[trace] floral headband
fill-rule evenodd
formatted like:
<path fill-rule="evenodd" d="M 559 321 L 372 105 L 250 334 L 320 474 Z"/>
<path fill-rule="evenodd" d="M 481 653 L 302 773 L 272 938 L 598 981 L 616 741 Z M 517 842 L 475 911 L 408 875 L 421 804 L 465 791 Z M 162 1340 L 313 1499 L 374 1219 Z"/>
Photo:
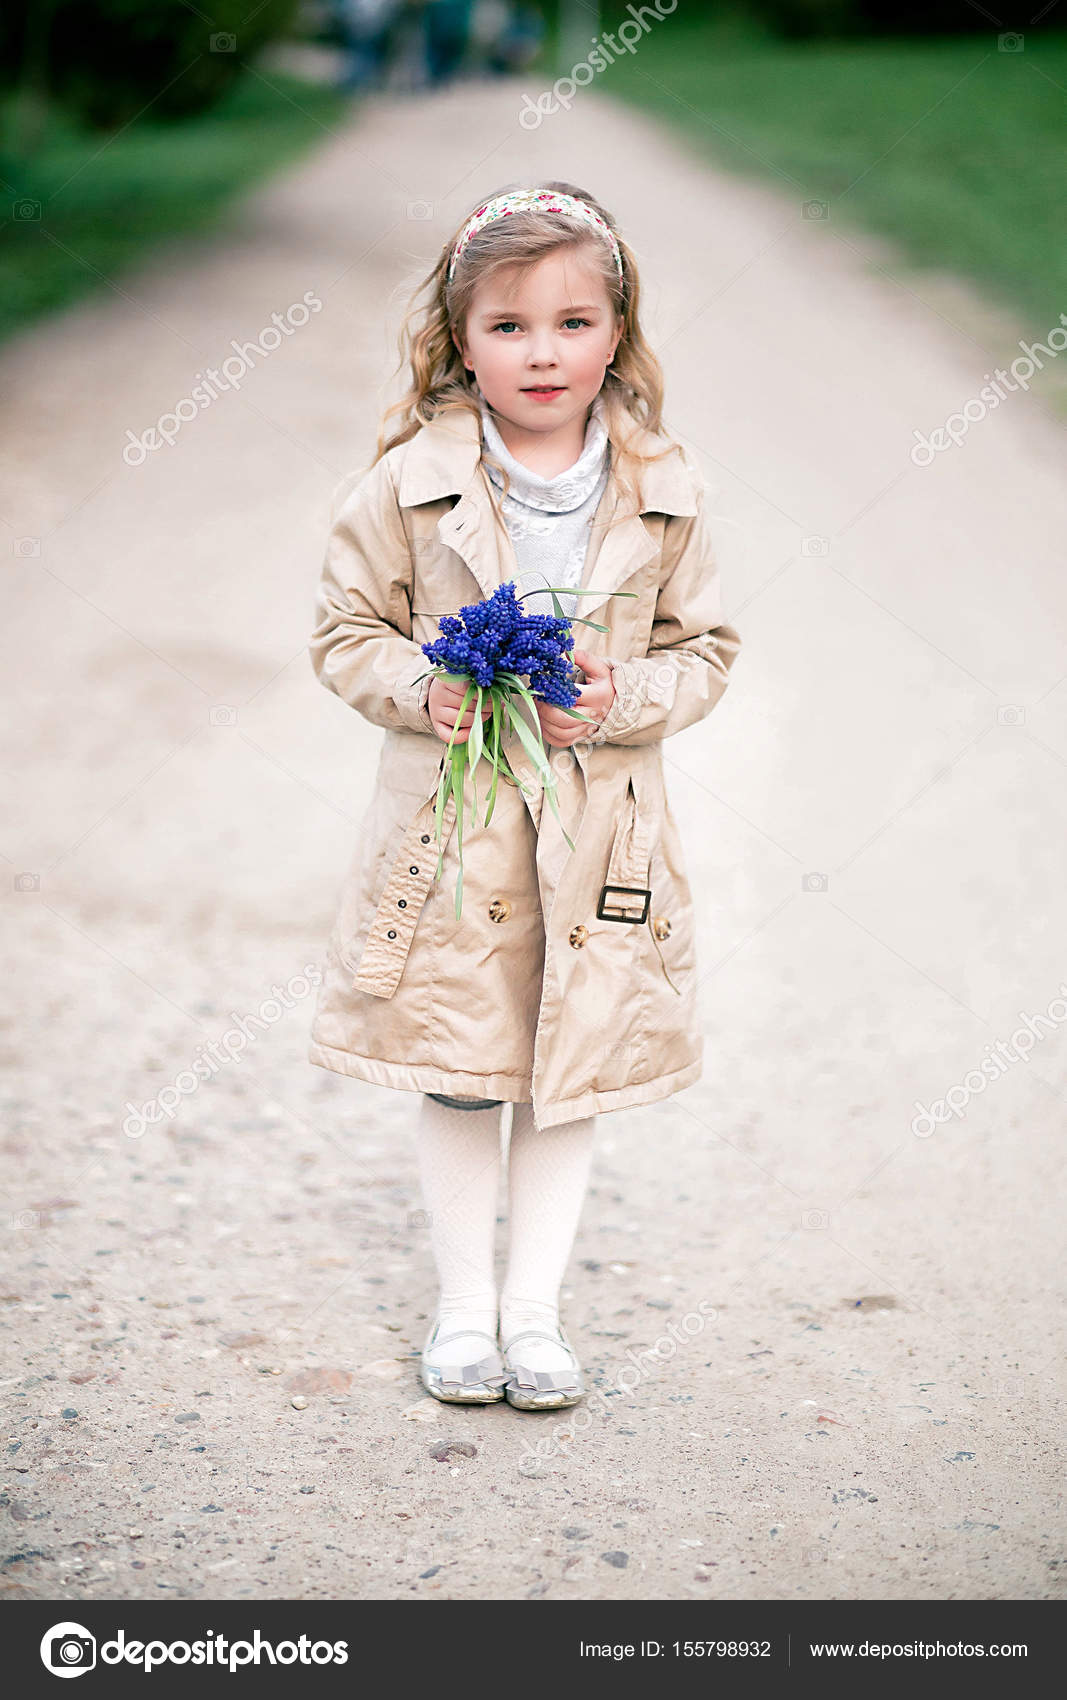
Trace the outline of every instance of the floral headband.
<path fill-rule="evenodd" d="M 524 190 L 503 193 L 479 207 L 467 222 L 453 249 L 448 266 L 448 282 L 452 280 L 459 258 L 473 236 L 484 227 L 498 218 L 525 211 L 540 211 L 559 212 L 587 224 L 607 240 L 611 248 L 620 282 L 623 278 L 623 266 L 619 245 L 613 232 L 603 218 L 585 202 L 567 194 L 544 190 Z"/>

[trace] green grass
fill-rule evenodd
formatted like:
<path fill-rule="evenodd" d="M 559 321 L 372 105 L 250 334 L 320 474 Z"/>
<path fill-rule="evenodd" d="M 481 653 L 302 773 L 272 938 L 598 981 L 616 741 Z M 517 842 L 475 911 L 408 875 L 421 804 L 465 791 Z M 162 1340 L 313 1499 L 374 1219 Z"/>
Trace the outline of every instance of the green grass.
<path fill-rule="evenodd" d="M 1067 308 L 1067 188 L 1063 172 L 1067 134 L 1067 32 L 1027 33 L 1022 53 L 998 53 L 996 31 L 972 37 L 846 42 L 785 43 L 720 31 L 713 22 L 683 20 L 681 8 L 649 31 L 635 54 L 624 56 L 597 79 L 597 86 L 647 108 L 681 130 L 702 151 L 728 168 L 769 178 L 789 200 L 825 200 L 836 228 L 865 227 L 894 240 L 910 263 L 963 273 L 1017 315 L 1031 335 L 1047 331 Z"/>
<path fill-rule="evenodd" d="M 146 116 L 115 135 L 82 129 L 57 108 L 49 110 L 39 133 L 31 139 L 9 96 L 0 105 L 0 219 L 0 336 L 6 336 L 41 315 L 64 306 L 113 280 L 160 241 L 217 226 L 232 200 L 306 148 L 322 142 L 352 98 L 271 69 L 268 83 L 250 71 L 215 108 L 181 122 L 153 122 Z M 18 202 L 39 204 L 39 216 L 16 217 Z"/>

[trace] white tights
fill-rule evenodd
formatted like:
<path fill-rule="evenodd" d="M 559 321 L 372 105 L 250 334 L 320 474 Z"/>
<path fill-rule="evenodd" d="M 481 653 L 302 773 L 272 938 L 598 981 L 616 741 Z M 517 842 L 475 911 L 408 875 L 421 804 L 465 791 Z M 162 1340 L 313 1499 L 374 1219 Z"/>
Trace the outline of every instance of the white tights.
<path fill-rule="evenodd" d="M 461 1110 L 422 1094 L 417 1120 L 416 1147 L 424 1203 L 430 1218 L 431 1246 L 440 1283 L 441 1334 L 453 1335 L 472 1328 L 496 1336 L 498 1304 L 494 1267 L 494 1244 L 501 1161 L 501 1106 Z M 529 1102 L 514 1103 L 507 1171 L 509 1238 L 508 1265 L 499 1298 L 500 1339 L 504 1345 L 523 1329 L 558 1329 L 559 1290 L 572 1247 L 588 1183 L 596 1119 L 593 1115 L 537 1131 Z M 485 1355 L 486 1341 L 459 1339 L 429 1354 L 429 1362 L 452 1363 Z M 568 1360 L 557 1346 L 524 1341 L 523 1361 L 538 1370 L 564 1366 Z"/>

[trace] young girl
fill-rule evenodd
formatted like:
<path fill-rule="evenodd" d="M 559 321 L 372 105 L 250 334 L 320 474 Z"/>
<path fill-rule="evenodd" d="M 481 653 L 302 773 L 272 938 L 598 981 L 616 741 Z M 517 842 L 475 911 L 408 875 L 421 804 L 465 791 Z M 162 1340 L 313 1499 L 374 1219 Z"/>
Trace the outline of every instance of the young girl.
<path fill-rule="evenodd" d="M 604 207 L 570 184 L 504 190 L 479 206 L 445 246 L 401 332 L 411 389 L 393 409 L 402 420 L 336 514 L 327 547 L 309 652 L 320 682 L 386 732 L 373 795 L 331 936 L 308 1055 L 317 1066 L 420 1094 L 414 1137 L 441 1296 L 422 1354 L 422 1383 L 436 1398 L 457 1402 L 508 1401 L 523 1410 L 572 1404 L 583 1395 L 580 1363 L 559 1321 L 559 1293 L 587 1187 L 597 1112 L 653 1103 L 696 1081 L 703 1069 L 691 892 L 663 782 L 661 741 L 706 715 L 723 695 L 741 639 L 723 617 L 700 475 L 661 428 L 662 372 L 639 327 L 636 262 Z M 575 625 L 581 721 L 539 699 L 537 712 L 556 775 L 558 820 L 519 738 L 510 730 L 503 746 L 517 783 L 501 784 L 489 827 L 463 813 L 463 914 L 455 919 L 455 801 L 445 807 L 443 876 L 438 880 L 434 809 L 445 741 L 468 739 L 474 710 L 457 715 L 463 691 L 434 675 L 420 645 L 438 637 L 438 618 L 489 596 L 501 582 L 594 589 L 562 598 L 566 612 L 607 628 Z M 508 1160 L 509 1262 L 498 1302 L 493 1262 L 503 1103 L 512 1104 Z M 552 613 L 544 590 L 522 607 Z"/>

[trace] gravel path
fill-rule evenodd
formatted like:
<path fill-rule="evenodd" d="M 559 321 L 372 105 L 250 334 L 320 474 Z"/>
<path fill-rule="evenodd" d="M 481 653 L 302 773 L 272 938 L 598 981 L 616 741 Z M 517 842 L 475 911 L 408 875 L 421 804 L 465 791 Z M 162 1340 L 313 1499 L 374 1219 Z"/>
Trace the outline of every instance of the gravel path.
<path fill-rule="evenodd" d="M 359 118 L 199 242 L 183 244 L 2 352 L 8 544 L 2 658 L 16 698 L 6 721 L 8 996 L 1 1588 L 9 1597 L 1048 1598 L 1064 1595 L 1061 1210 L 1066 1073 L 1063 845 L 1067 828 L 1067 587 L 1058 553 L 1067 525 L 1061 434 L 1046 399 L 1016 392 L 925 468 L 908 451 L 1014 357 L 1017 329 L 949 279 L 918 278 L 834 220 L 802 218 L 803 187 L 719 176 L 598 89 L 532 132 L 519 126 L 521 87 L 502 84 L 369 102 Z M 320 960 L 380 736 L 317 686 L 303 652 L 334 487 L 369 459 L 403 291 L 476 196 L 536 172 L 592 188 L 614 209 L 645 265 L 648 328 L 667 366 L 669 416 L 712 480 L 729 604 L 747 647 L 714 719 L 670 742 L 667 771 L 700 902 L 708 1056 L 704 1080 L 666 1104 L 605 1117 L 564 1310 L 598 1396 L 582 1433 L 504 1408 L 446 1411 L 422 1395 L 414 1367 L 435 1289 L 410 1137 L 415 1098 L 328 1075 L 306 1064 L 306 966 Z M 323 309 L 137 466 L 122 448 L 310 289 Z M 233 1052 L 157 1124 L 135 1114 L 222 1040 Z M 1027 1059 L 1007 1061 L 979 1094 L 974 1071 L 1030 1017 L 1049 1011 Z M 917 1109 L 962 1086 L 948 1121 L 912 1124 Z"/>

